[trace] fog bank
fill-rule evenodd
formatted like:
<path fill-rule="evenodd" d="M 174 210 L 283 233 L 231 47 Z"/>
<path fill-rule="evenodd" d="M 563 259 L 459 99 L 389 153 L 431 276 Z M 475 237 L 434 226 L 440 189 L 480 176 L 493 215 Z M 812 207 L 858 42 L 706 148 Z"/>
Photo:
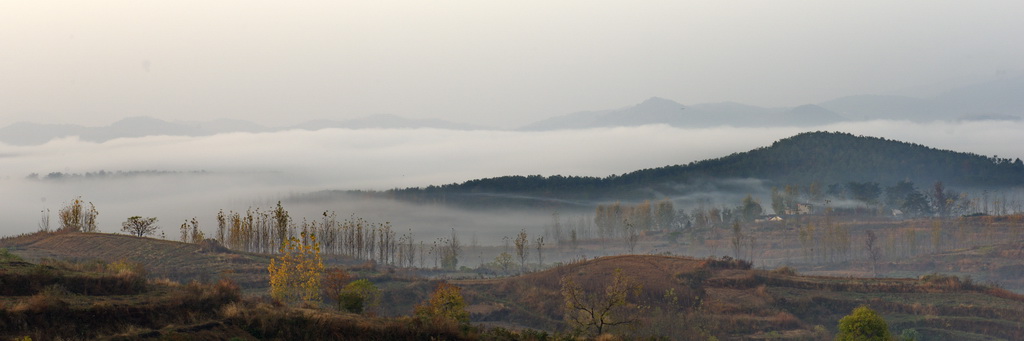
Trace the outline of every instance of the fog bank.
<path fill-rule="evenodd" d="M 1024 144 L 1024 123 L 1002 121 L 918 123 L 883 121 L 874 121 L 805 128 L 737 128 L 683 129 L 659 126 L 542 132 L 419 130 L 351 130 L 335 129 L 265 133 L 236 133 L 202 137 L 160 136 L 112 140 L 102 143 L 81 142 L 76 138 L 56 140 L 43 145 L 19 147 L 0 145 L 0 236 L 35 231 L 42 209 L 50 209 L 53 222 L 61 205 L 77 196 L 94 203 L 99 211 L 99 226 L 103 232 L 118 232 L 120 223 L 132 215 L 157 216 L 169 238 L 177 238 L 177 227 L 185 219 L 195 216 L 208 232 L 215 226 L 214 216 L 219 209 L 242 211 L 249 207 L 270 207 L 278 200 L 306 192 L 334 189 L 383 189 L 444 184 L 494 176 L 529 174 L 603 176 L 723 156 L 769 145 L 774 141 L 808 130 L 840 131 L 911 142 L 942 149 L 1013 158 L 1021 157 L 1019 147 Z M 421 239 L 455 228 L 461 231 L 480 231 L 481 241 L 490 243 L 523 227 L 539 233 L 551 213 L 533 212 L 528 217 L 510 213 L 503 217 L 439 208 L 420 210 L 393 203 L 357 201 L 336 201 L 322 207 L 295 204 L 293 217 L 314 216 L 325 210 L 335 211 L 340 218 L 352 214 L 376 221 L 392 221 L 398 231 L 413 230 Z M 34 172 L 43 177 L 52 172 L 82 173 L 101 171 L 153 170 L 179 172 L 92 179 L 30 180 L 25 177 Z"/>

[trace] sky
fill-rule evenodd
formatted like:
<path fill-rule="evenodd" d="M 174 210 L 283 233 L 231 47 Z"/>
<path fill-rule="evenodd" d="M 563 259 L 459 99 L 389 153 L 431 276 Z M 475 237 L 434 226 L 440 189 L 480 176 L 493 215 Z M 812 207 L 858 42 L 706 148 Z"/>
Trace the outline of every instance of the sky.
<path fill-rule="evenodd" d="M 622 108 L 656 96 L 687 104 L 730 101 L 769 107 L 789 107 L 858 94 L 901 94 L 925 97 L 965 83 L 1024 71 L 1024 2 L 1015 1 L 529 1 L 0 1 L 0 128 L 21 121 L 104 126 L 127 117 L 146 116 L 172 121 L 246 120 L 269 126 L 289 126 L 316 119 L 345 120 L 383 113 L 415 119 L 435 118 L 488 127 L 510 128 L 577 111 Z M 552 132 L 346 129 L 226 134 L 196 137 L 152 136 L 93 143 L 69 137 L 34 146 L 0 146 L 0 236 L 35 231 L 41 209 L 55 211 L 77 196 L 97 204 L 102 232 L 116 232 L 119 222 L 132 215 L 156 216 L 170 233 L 182 220 L 197 216 L 208 228 L 217 209 L 243 210 L 254 205 L 268 207 L 283 197 L 326 189 L 382 189 L 443 184 L 504 175 L 578 175 L 603 176 L 712 158 L 748 150 L 809 130 L 843 131 L 980 154 L 1022 158 L 1024 122 L 939 122 L 863 121 L 815 127 L 732 128 L 691 129 L 654 126 Z M 395 223 L 399 231 L 408 228 L 444 235 L 450 228 L 481 227 L 481 221 L 503 221 L 482 238 L 499 239 L 505 231 L 539 226 L 548 213 L 504 216 L 447 210 L 423 211 L 392 203 L 356 201 L 333 202 L 329 207 L 298 207 L 295 216 L 314 216 L 325 209 Z M 107 180 L 43 182 L 24 179 L 29 173 L 157 170 L 208 173 Z M 440 223 L 420 227 L 422 220 Z"/>
<path fill-rule="evenodd" d="M 796 106 L 853 94 L 901 93 L 1024 69 L 1024 1 L 886 1 L 353 1 L 96 1 L 0 1 L 0 126 L 23 121 L 101 126 L 129 116 L 150 116 L 167 120 L 244 119 L 271 126 L 291 125 L 314 119 L 348 119 L 377 114 L 392 114 L 412 118 L 436 118 L 505 129 L 573 111 L 622 108 L 656 95 L 686 104 L 728 101 L 764 106 Z"/>

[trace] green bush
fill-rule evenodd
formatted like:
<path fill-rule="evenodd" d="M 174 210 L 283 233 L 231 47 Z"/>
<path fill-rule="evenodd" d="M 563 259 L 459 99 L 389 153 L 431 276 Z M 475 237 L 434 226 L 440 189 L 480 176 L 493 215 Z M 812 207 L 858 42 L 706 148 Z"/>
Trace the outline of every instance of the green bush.
<path fill-rule="evenodd" d="M 0 248 L 0 261 L 7 262 L 17 262 L 22 261 L 24 260 L 20 257 L 16 255 L 11 253 L 5 248 Z"/>
<path fill-rule="evenodd" d="M 338 299 L 340 306 L 347 311 L 358 314 L 362 314 L 364 307 L 364 298 L 357 293 L 353 292 L 344 292 L 339 295 Z"/>
<path fill-rule="evenodd" d="M 839 321 L 838 332 L 835 340 L 840 341 L 888 341 L 892 339 L 888 326 L 885 320 L 874 311 L 866 306 L 861 306 L 853 310 L 851 314 L 844 317 Z"/>
<path fill-rule="evenodd" d="M 347 311 L 360 314 L 366 311 L 373 311 L 378 306 L 382 296 L 380 291 L 373 283 L 366 279 L 360 279 L 349 283 L 344 287 L 338 298 L 339 305 Z"/>

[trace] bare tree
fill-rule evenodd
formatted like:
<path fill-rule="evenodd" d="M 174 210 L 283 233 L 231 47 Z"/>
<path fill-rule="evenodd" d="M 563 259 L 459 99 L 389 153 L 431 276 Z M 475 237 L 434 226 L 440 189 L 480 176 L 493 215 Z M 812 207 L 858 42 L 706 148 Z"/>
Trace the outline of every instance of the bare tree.
<path fill-rule="evenodd" d="M 443 246 L 441 251 L 443 259 L 442 260 L 443 267 L 450 270 L 458 269 L 458 260 L 462 250 L 461 243 L 454 228 L 451 228 L 451 237 L 442 241 Z"/>
<path fill-rule="evenodd" d="M 94 206 L 90 201 L 88 209 L 85 206 L 86 203 L 79 197 L 72 200 L 73 201 L 61 209 L 58 213 L 61 231 L 82 232 L 94 232 L 98 231 L 96 224 L 96 217 L 98 213 Z"/>
<path fill-rule="evenodd" d="M 189 240 L 189 232 L 188 221 L 186 220 L 185 222 L 180 225 L 180 241 L 186 244 Z"/>
<path fill-rule="evenodd" d="M 946 195 L 948 194 L 942 182 L 938 181 L 933 185 L 932 202 L 940 218 L 944 219 L 948 216 L 950 207 L 950 198 Z"/>
<path fill-rule="evenodd" d="M 875 277 L 878 277 L 877 263 L 878 263 L 880 256 L 880 250 L 877 246 L 877 238 L 874 232 L 869 229 L 866 233 L 865 244 L 865 248 L 869 255 L 870 259 L 872 263 L 872 272 Z"/>
<path fill-rule="evenodd" d="M 96 221 L 96 217 L 98 216 L 98 212 L 92 202 L 89 202 L 89 209 L 83 214 L 82 219 L 81 228 L 82 232 L 99 232 Z"/>
<path fill-rule="evenodd" d="M 676 218 L 676 211 L 672 202 L 670 199 L 666 198 L 656 204 L 654 211 L 654 217 L 657 228 L 663 230 L 669 230 Z"/>
<path fill-rule="evenodd" d="M 592 329 L 596 335 L 601 335 L 607 327 L 635 323 L 637 314 L 629 311 L 630 305 L 629 298 L 638 296 L 642 287 L 630 278 L 622 274 L 621 269 L 616 269 L 612 277 L 612 282 L 602 290 L 586 290 L 568 275 L 561 279 L 561 292 L 563 296 L 565 307 L 565 317 L 575 328 L 586 329 Z"/>
<path fill-rule="evenodd" d="M 418 246 L 419 254 L 419 267 L 422 268 L 426 268 L 426 262 L 427 248 L 425 245 L 424 241 L 421 240 L 419 243 L 419 248 Z M 436 262 L 435 265 L 436 267 Z"/>
<path fill-rule="evenodd" d="M 514 262 L 512 255 L 507 252 L 503 252 L 495 257 L 495 263 L 500 267 L 505 275 L 509 275 L 509 268 Z"/>
<path fill-rule="evenodd" d="M 636 246 L 638 242 L 639 238 L 639 233 L 635 227 L 630 223 L 625 223 L 625 242 L 630 254 L 634 254 Z"/>
<path fill-rule="evenodd" d="M 186 222 L 190 225 L 190 235 L 189 242 L 194 244 L 198 244 L 202 242 L 205 238 L 204 234 L 199 228 L 199 224 L 197 219 L 198 218 L 194 217 Z M 185 228 L 188 229 L 188 227 Z"/>
<path fill-rule="evenodd" d="M 122 231 L 127 232 L 130 234 L 140 237 L 154 233 L 158 228 L 155 224 L 158 218 L 154 217 L 144 218 L 140 216 L 132 216 L 122 223 Z"/>
<path fill-rule="evenodd" d="M 528 255 L 528 236 L 524 228 L 517 236 L 514 242 L 516 249 L 517 254 L 520 260 L 521 265 L 520 270 L 521 274 L 525 272 L 525 262 Z"/>
<path fill-rule="evenodd" d="M 538 269 L 542 269 L 543 267 L 543 254 L 544 238 L 543 236 L 539 236 L 535 241 L 536 251 L 537 249 L 538 265 Z"/>
<path fill-rule="evenodd" d="M 225 239 L 225 234 L 227 225 L 226 218 L 222 208 L 217 215 L 218 227 L 217 234 L 218 242 L 222 245 L 227 245 Z"/>
<path fill-rule="evenodd" d="M 38 225 L 40 231 L 45 232 L 49 232 L 51 227 L 50 220 L 50 209 L 42 209 L 41 212 L 41 216 L 40 221 Z"/>
<path fill-rule="evenodd" d="M 735 258 L 739 259 L 743 258 L 741 253 L 744 237 L 740 223 L 738 221 L 733 223 L 732 230 L 733 233 L 731 242 L 733 249 Z"/>
<path fill-rule="evenodd" d="M 749 243 L 748 246 L 748 255 L 749 255 L 747 260 L 752 264 L 755 262 L 755 256 L 757 249 L 757 240 L 756 236 L 752 235 L 749 235 L 748 238 Z"/>

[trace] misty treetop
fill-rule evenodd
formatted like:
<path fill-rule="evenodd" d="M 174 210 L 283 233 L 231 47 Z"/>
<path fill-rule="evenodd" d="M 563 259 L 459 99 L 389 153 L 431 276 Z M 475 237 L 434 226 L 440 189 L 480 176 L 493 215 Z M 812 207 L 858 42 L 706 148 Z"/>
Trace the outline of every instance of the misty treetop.
<path fill-rule="evenodd" d="M 586 201 L 655 199 L 651 194 L 667 195 L 686 194 L 685 184 L 734 179 L 760 179 L 772 184 L 805 186 L 827 184 L 844 186 L 852 182 L 869 184 L 864 188 L 849 187 L 850 194 L 863 197 L 876 197 L 881 190 L 870 184 L 893 184 L 902 181 L 924 184 L 931 184 L 939 181 L 952 186 L 979 188 L 990 188 L 1024 185 L 1024 163 L 1019 159 L 988 157 L 975 154 L 936 149 L 916 144 L 836 132 L 807 132 L 777 141 L 770 146 L 687 164 L 640 170 L 625 174 L 595 177 L 552 175 L 504 176 L 422 188 L 395 189 L 388 192 L 396 197 L 415 201 L 448 202 L 476 206 L 517 204 L 531 206 L 586 206 Z"/>

